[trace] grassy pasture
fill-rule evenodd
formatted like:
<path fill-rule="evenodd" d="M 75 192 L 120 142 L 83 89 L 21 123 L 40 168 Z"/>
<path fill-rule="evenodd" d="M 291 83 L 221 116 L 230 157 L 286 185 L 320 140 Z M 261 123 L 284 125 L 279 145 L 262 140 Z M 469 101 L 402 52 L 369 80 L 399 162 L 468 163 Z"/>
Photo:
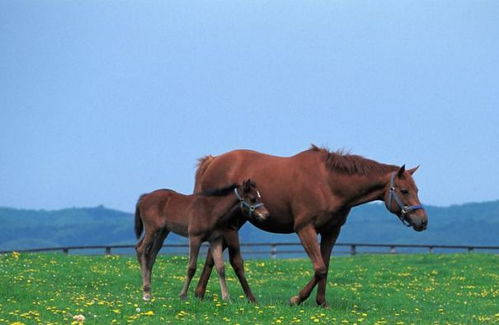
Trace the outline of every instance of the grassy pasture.
<path fill-rule="evenodd" d="M 191 285 L 190 296 L 185 302 L 178 298 L 186 268 L 186 257 L 160 256 L 156 263 L 153 276 L 153 301 L 147 302 L 141 301 L 141 283 L 138 265 L 133 256 L 68 256 L 61 254 L 13 254 L 0 256 L 0 324 L 79 324 L 72 319 L 76 315 L 84 315 L 86 324 L 177 324 L 183 322 L 195 324 L 381 324 L 456 324 L 499 323 L 499 256 L 483 254 L 413 255 L 368 255 L 332 258 L 327 293 L 329 309 L 316 308 L 314 294 L 301 306 L 289 306 L 288 301 L 312 276 L 311 264 L 307 259 L 273 260 L 250 260 L 245 263 L 248 280 L 259 301 L 257 305 L 247 303 L 229 265 L 227 271 L 231 302 L 220 301 L 217 278 L 213 273 L 206 299 L 200 302 L 192 294 L 195 284 Z"/>

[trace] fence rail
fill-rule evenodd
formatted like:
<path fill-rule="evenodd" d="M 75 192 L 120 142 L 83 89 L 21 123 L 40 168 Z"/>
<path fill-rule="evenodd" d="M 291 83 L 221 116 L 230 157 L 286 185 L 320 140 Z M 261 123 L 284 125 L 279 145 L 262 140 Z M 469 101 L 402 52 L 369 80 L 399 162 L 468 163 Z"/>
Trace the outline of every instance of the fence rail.
<path fill-rule="evenodd" d="M 379 253 L 384 254 L 388 253 L 393 254 L 399 253 L 401 248 L 409 249 L 409 252 L 416 250 L 424 250 L 430 253 L 435 253 L 435 250 L 454 250 L 471 252 L 480 250 L 495 253 L 499 253 L 499 246 L 450 245 L 403 244 L 380 244 L 358 243 L 337 243 L 334 248 L 343 247 L 349 248 L 345 251 L 334 250 L 334 255 L 343 254 L 355 255 L 360 254 L 375 254 Z M 276 258 L 283 255 L 297 255 L 305 253 L 302 247 L 301 243 L 241 243 L 242 255 L 267 255 L 271 258 Z M 70 251 L 75 251 L 104 250 L 104 254 L 111 255 L 113 250 L 126 249 L 134 249 L 136 245 L 95 245 L 91 246 L 70 246 L 28 249 L 10 250 L 0 251 L 0 255 L 15 252 L 23 252 L 27 253 L 36 252 L 62 252 L 68 255 Z M 186 252 L 188 248 L 188 244 L 165 244 L 162 248 L 181 248 Z M 203 245 L 205 252 L 207 249 L 207 244 Z M 372 248 L 381 249 L 385 250 L 372 250 Z M 271 249 L 261 250 L 266 247 Z"/>

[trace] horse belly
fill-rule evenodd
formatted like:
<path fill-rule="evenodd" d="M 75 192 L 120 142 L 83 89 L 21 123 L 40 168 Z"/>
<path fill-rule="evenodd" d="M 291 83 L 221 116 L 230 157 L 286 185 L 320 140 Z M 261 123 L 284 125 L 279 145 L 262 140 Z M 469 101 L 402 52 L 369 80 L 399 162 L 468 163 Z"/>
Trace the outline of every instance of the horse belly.
<path fill-rule="evenodd" d="M 315 223 L 315 229 L 316 229 L 318 233 L 324 232 L 328 232 L 330 230 L 334 228 L 341 227 L 346 221 L 347 214 L 340 214 L 328 213 L 318 217 Z"/>
<path fill-rule="evenodd" d="M 281 218 L 273 217 L 271 214 L 269 219 L 264 222 L 260 222 L 255 220 L 249 220 L 253 225 L 262 230 L 274 233 L 281 233 L 286 234 L 295 232 L 293 219 L 287 218 Z"/>

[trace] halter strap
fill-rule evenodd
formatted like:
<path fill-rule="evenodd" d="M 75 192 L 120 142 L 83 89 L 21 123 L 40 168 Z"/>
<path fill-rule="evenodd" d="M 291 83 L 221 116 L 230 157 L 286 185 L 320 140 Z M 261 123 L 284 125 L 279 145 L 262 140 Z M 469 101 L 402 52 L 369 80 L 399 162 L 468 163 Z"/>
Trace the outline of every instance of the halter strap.
<path fill-rule="evenodd" d="M 386 204 L 387 208 L 390 209 L 392 202 L 392 198 L 396 202 L 397 206 L 401 209 L 401 214 L 402 215 L 398 216 L 402 223 L 408 227 L 412 224 L 406 219 L 406 215 L 411 212 L 417 210 L 425 208 L 421 204 L 409 206 L 404 204 L 398 195 L 395 191 L 394 179 L 397 172 L 395 172 L 391 175 L 390 182 L 390 186 L 389 190 L 388 201 Z"/>
<path fill-rule="evenodd" d="M 253 212 L 258 208 L 264 205 L 262 202 L 257 203 L 255 204 L 251 204 L 245 201 L 240 195 L 237 190 L 237 187 L 235 187 L 234 190 L 234 192 L 237 198 L 239 199 L 241 208 L 245 208 L 244 207 L 248 208 L 249 214 L 249 216 L 252 216 Z M 258 197 L 259 196 L 260 198 L 260 195 L 257 190 Z"/>

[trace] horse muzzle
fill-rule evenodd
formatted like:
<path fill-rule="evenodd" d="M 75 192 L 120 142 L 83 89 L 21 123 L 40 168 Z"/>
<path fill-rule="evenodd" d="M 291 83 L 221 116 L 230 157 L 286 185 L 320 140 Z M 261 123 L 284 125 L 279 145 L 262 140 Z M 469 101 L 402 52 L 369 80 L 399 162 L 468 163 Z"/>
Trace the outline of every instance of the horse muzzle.
<path fill-rule="evenodd" d="M 419 224 L 413 224 L 412 226 L 415 231 L 420 232 L 426 230 L 427 226 L 427 220 L 424 221 Z"/>
<path fill-rule="evenodd" d="M 415 231 L 420 232 L 426 230 L 428 223 L 428 218 L 424 212 L 423 211 L 423 215 L 421 216 L 417 213 L 412 213 L 406 214 L 401 217 L 401 221 L 403 219 L 402 218 L 407 222 L 408 226 L 412 227 Z"/>

